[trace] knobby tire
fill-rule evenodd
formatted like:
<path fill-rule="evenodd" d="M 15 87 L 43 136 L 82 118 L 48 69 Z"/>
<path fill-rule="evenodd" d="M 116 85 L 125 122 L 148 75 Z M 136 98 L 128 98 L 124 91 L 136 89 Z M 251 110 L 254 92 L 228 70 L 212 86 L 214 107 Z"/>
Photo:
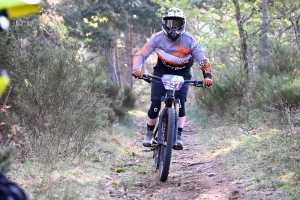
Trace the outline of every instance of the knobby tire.
<path fill-rule="evenodd" d="M 155 168 L 156 170 L 159 169 L 160 155 L 160 146 L 159 148 L 155 148 L 154 156 L 155 164 Z M 159 122 L 158 122 L 155 127 L 154 130 L 154 137 L 157 141 L 158 128 L 159 124 Z"/>
<path fill-rule="evenodd" d="M 173 145 L 173 141 L 175 129 L 175 109 L 173 108 L 167 108 L 167 110 L 164 117 L 163 122 L 166 126 L 165 133 L 165 141 L 166 145 L 162 145 L 160 149 L 159 163 L 159 173 L 160 181 L 164 182 L 167 180 L 169 172 L 171 161 L 172 149 Z"/>

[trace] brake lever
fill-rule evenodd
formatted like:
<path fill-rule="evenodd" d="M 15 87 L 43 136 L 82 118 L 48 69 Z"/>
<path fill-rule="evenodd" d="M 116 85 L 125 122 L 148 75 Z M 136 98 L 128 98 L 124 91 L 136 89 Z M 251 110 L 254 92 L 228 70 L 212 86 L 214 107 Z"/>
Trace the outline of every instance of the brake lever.
<path fill-rule="evenodd" d="M 151 83 L 151 82 L 150 78 L 143 78 L 146 82 Z"/>
<path fill-rule="evenodd" d="M 138 79 L 142 79 L 147 82 L 150 83 L 151 83 L 151 77 L 149 77 L 149 76 L 144 74 L 143 77 L 138 78 Z"/>

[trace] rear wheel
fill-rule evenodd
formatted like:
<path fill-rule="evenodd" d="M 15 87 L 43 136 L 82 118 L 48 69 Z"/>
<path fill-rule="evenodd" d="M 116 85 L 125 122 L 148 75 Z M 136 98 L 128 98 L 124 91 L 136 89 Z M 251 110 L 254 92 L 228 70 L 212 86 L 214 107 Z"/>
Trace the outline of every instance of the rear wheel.
<path fill-rule="evenodd" d="M 162 139 L 164 144 L 161 147 L 159 151 L 160 151 L 159 162 L 159 176 L 161 181 L 164 182 L 167 180 L 169 172 L 171 160 L 172 151 L 174 134 L 175 132 L 175 109 L 173 108 L 167 108 L 167 111 L 166 111 L 162 121 L 163 125 Z"/>

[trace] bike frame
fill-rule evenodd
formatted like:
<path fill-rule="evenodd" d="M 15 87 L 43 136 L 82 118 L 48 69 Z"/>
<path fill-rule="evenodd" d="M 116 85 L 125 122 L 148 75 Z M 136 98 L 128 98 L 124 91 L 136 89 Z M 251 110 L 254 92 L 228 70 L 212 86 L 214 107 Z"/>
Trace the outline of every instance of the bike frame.
<path fill-rule="evenodd" d="M 180 89 L 182 83 L 187 84 L 198 87 L 203 87 L 202 81 L 183 80 L 183 77 L 171 75 L 174 78 L 178 78 L 180 80 L 171 83 L 175 85 L 170 86 L 169 83 L 170 83 L 168 79 L 164 79 L 164 83 L 162 78 L 152 75 L 143 75 L 143 77 L 139 78 L 144 80 L 149 83 L 154 82 L 158 82 L 163 83 L 167 91 L 166 95 L 161 97 L 161 105 L 160 109 L 157 123 L 153 131 L 155 140 L 156 139 L 155 143 L 151 145 L 151 149 L 154 153 L 153 157 L 155 160 L 155 166 L 159 171 L 160 180 L 164 182 L 167 180 L 171 161 L 172 149 L 182 150 L 176 148 L 177 140 L 178 119 L 180 100 L 175 98 L 175 90 Z M 165 75 L 168 76 L 169 74 Z"/>

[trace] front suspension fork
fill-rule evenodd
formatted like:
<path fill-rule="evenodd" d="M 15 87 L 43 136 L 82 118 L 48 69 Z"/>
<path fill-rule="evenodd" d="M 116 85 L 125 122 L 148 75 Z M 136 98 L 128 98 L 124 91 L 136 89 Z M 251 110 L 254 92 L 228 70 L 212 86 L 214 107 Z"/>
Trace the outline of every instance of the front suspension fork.
<path fill-rule="evenodd" d="M 177 141 L 177 136 L 178 124 L 179 116 L 178 118 L 179 113 L 180 101 L 180 99 L 174 99 L 174 105 L 176 113 L 175 118 L 175 129 L 173 135 L 173 146 L 176 145 Z M 161 98 L 161 105 L 160 109 L 159 114 L 160 119 L 158 120 L 163 120 L 162 117 L 161 116 L 165 115 L 164 114 L 163 112 L 167 111 L 165 110 L 164 110 L 166 103 L 167 98 L 163 96 Z M 157 127 L 161 130 L 164 128 L 162 127 Z M 158 141 L 161 141 L 161 138 L 158 138 Z"/>
<path fill-rule="evenodd" d="M 179 115 L 180 99 L 175 99 L 175 112 L 176 110 L 175 119 L 175 126 L 174 135 L 173 142 L 173 146 L 176 145 L 177 141 L 178 124 L 179 116 Z"/>

